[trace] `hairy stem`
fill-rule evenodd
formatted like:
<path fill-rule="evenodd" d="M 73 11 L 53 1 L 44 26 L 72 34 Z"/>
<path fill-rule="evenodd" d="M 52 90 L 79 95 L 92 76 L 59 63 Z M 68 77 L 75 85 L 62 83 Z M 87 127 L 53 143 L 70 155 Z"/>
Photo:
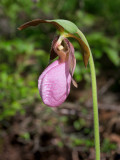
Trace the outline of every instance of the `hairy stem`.
<path fill-rule="evenodd" d="M 95 144 L 96 156 L 96 160 L 100 160 L 100 140 L 99 136 L 100 138 L 99 133 L 99 125 L 98 110 L 97 96 L 97 92 L 96 77 L 95 68 L 93 59 L 92 55 L 91 50 L 90 51 L 90 55 L 89 62 L 91 73 L 92 89 L 93 103 L 93 107 L 94 123 L 94 128 Z M 88 42 L 87 41 L 85 37 L 81 31 L 79 30 L 78 29 L 78 33 L 80 37 L 84 40 L 89 48 L 90 49 Z"/>

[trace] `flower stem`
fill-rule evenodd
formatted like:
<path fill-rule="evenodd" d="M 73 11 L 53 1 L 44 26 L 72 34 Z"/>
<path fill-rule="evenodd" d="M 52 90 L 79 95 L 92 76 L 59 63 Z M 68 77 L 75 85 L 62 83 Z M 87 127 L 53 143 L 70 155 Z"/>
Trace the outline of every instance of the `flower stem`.
<path fill-rule="evenodd" d="M 90 55 L 89 62 L 91 73 L 92 87 L 93 104 L 93 108 L 94 120 L 94 129 L 95 143 L 96 156 L 96 160 L 100 160 L 100 142 L 99 138 L 100 140 L 99 135 L 99 124 L 98 111 L 97 96 L 97 90 L 96 81 L 96 77 L 94 63 L 93 58 L 91 53 Z"/>
<path fill-rule="evenodd" d="M 94 123 L 94 128 L 95 144 L 96 156 L 96 160 L 100 160 L 100 145 L 99 126 L 98 110 L 97 96 L 97 92 L 96 77 L 95 68 L 93 59 L 92 55 L 91 50 L 90 51 L 90 55 L 89 62 L 91 74 L 92 88 L 93 103 L 93 107 Z M 85 37 L 81 31 L 79 29 L 78 32 L 79 35 L 87 45 L 89 47 L 90 50 L 90 48 L 88 43 Z"/>

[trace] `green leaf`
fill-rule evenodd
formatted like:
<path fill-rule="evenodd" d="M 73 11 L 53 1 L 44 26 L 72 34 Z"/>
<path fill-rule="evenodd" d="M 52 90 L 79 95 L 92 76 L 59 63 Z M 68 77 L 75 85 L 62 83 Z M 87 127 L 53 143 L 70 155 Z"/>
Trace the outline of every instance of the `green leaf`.
<path fill-rule="evenodd" d="M 30 26 L 35 26 L 41 23 L 51 23 L 57 27 L 60 31 L 62 31 L 66 30 L 68 32 L 73 34 L 77 32 L 78 28 L 75 24 L 70 21 L 61 19 L 53 20 L 48 20 L 37 19 L 30 21 L 20 26 L 18 29 L 21 30 Z"/>
<path fill-rule="evenodd" d="M 58 20 L 47 20 L 51 22 L 56 22 L 60 25 L 68 32 L 73 34 L 77 32 L 78 28 L 73 22 L 66 20 L 60 19 L 56 19 Z"/>
<path fill-rule="evenodd" d="M 115 50 L 111 48 L 106 47 L 105 50 L 107 55 L 111 61 L 115 66 L 119 66 L 120 64 L 120 62 L 119 53 Z"/>

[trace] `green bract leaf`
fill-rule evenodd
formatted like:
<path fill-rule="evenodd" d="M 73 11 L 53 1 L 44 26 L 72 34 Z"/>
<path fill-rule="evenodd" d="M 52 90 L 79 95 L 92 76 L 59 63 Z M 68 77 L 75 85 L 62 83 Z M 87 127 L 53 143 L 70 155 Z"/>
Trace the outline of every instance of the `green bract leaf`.
<path fill-rule="evenodd" d="M 48 20 L 37 19 L 33 20 L 22 25 L 17 29 L 21 30 L 27 28 L 31 26 L 35 26 L 41 23 L 50 23 L 54 25 L 61 33 L 67 37 L 71 37 L 75 39 L 79 42 L 83 56 L 83 60 L 84 60 L 85 67 L 87 66 L 90 54 L 90 51 L 89 46 L 85 37 L 83 34 L 78 28 L 75 24 L 70 21 L 61 19 L 53 20 Z"/>
<path fill-rule="evenodd" d="M 50 23 L 54 25 L 56 27 L 57 27 L 58 30 L 62 32 L 64 32 L 64 28 L 60 25 L 58 24 L 60 23 L 58 23 L 53 20 L 44 20 L 40 19 L 37 19 L 30 21 L 22 25 L 17 29 L 22 30 L 31 26 L 36 26 L 40 24 L 41 23 Z"/>
<path fill-rule="evenodd" d="M 64 31 L 65 30 L 69 33 L 73 33 L 71 34 L 77 33 L 78 27 L 73 23 L 71 21 L 59 19 L 55 20 L 48 20 L 37 19 L 33 20 L 22 25 L 17 29 L 21 30 L 30 26 L 35 26 L 41 23 L 51 23 L 57 27 L 60 31 Z"/>
<path fill-rule="evenodd" d="M 57 19 L 59 20 L 48 20 L 51 22 L 55 22 L 62 26 L 68 33 L 72 33 L 73 34 L 77 33 L 78 28 L 75 24 L 70 21 L 61 19 Z"/>

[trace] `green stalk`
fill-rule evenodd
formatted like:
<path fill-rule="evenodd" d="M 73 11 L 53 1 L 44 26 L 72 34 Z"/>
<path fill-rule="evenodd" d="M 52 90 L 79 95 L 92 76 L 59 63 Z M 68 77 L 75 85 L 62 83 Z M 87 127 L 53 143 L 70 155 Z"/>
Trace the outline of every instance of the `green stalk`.
<path fill-rule="evenodd" d="M 99 124 L 98 111 L 97 96 L 97 90 L 96 81 L 96 77 L 94 63 L 93 58 L 91 53 L 90 55 L 89 62 L 91 73 L 92 87 L 93 104 L 93 108 L 94 120 L 94 129 L 95 143 L 96 156 L 96 160 L 100 160 L 100 145 L 99 130 Z"/>
<path fill-rule="evenodd" d="M 94 128 L 95 144 L 96 156 L 96 160 L 100 160 L 100 142 L 99 129 L 99 125 L 98 110 L 97 96 L 97 92 L 96 77 L 95 68 L 93 59 L 92 55 L 91 50 L 90 51 L 90 55 L 89 62 L 91 74 L 92 88 L 93 103 L 93 107 L 94 123 Z M 82 38 L 89 48 L 90 49 L 90 48 L 88 43 L 85 37 L 81 31 L 79 30 L 78 29 L 78 33 L 81 38 Z"/>

